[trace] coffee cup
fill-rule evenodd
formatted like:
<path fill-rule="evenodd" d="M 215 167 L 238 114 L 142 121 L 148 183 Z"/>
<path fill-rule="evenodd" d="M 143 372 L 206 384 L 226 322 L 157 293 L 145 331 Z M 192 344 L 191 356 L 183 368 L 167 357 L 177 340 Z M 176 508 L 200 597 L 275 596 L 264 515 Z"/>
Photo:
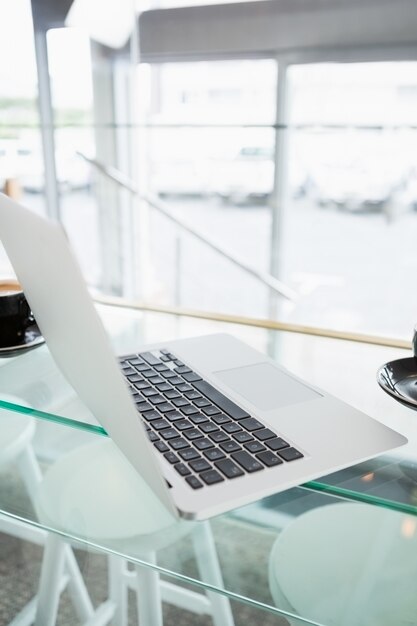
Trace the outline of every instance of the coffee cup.
<path fill-rule="evenodd" d="M 22 342 L 25 336 L 26 329 L 35 321 L 28 303 L 23 292 L 21 285 L 14 279 L 0 280 L 0 348 L 11 347 L 18 345 Z"/>

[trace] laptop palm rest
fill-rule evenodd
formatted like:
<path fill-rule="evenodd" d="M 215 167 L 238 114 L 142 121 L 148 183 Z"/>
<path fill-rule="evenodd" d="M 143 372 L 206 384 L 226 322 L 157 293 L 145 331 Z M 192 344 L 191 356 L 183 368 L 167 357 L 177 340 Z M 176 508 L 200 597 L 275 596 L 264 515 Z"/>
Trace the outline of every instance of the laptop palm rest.
<path fill-rule="evenodd" d="M 260 410 L 267 411 L 308 401 L 321 397 L 317 392 L 283 372 L 269 363 L 265 362 L 253 365 L 218 371 L 213 374 L 221 381 Z"/>

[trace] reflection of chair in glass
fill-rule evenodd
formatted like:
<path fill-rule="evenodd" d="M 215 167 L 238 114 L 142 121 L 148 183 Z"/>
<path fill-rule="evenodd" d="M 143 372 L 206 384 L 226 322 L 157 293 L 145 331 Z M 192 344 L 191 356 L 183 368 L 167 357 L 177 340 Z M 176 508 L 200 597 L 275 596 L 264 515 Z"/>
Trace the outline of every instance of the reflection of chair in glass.
<path fill-rule="evenodd" d="M 32 447 L 32 441 L 35 431 L 35 421 L 29 417 L 2 409 L 0 419 L 0 469 L 15 464 L 32 502 L 42 479 L 42 475 Z M 70 547 L 66 546 L 63 555 L 64 560 L 62 574 L 57 582 L 61 592 L 68 584 L 68 590 L 78 616 L 80 620 L 85 621 L 93 614 L 93 608 L 85 587 L 74 556 Z M 13 620 L 14 625 L 25 626 L 33 622 L 38 598 L 34 597 Z M 23 537 L 32 540 L 31 532 L 25 533 L 17 520 L 0 518 L 0 530 L 9 534 Z M 2 400 L 19 403 L 18 399 L 11 397 L 6 397 L 3 393 Z M 36 534 L 36 541 L 44 542 L 45 538 L 40 532 Z"/>
<path fill-rule="evenodd" d="M 375 506 L 353 503 L 337 503 L 315 509 L 303 514 L 288 525 L 278 537 L 271 551 L 269 565 L 269 583 L 272 596 L 277 607 L 329 626 L 397 626 L 401 624 L 416 624 L 417 606 L 417 519 Z"/>
<path fill-rule="evenodd" d="M 109 439 L 76 448 L 49 468 L 39 490 L 37 508 L 40 520 L 67 535 L 85 539 L 119 553 L 133 556 L 145 563 L 156 564 L 156 553 L 190 535 L 193 542 L 195 556 L 202 581 L 223 588 L 222 579 L 209 523 L 194 523 L 174 520 L 149 489 L 146 484 Z M 166 581 L 160 581 L 158 572 L 150 567 L 137 565 L 131 570 L 124 559 L 111 555 L 109 559 L 109 601 L 102 605 L 100 614 L 96 615 L 94 624 L 106 624 L 111 620 L 118 626 L 127 625 L 127 588 L 136 589 L 139 623 L 146 626 L 162 626 L 162 599 L 183 608 L 199 613 L 211 615 L 215 626 L 233 626 L 233 620 L 228 600 L 217 593 L 209 592 L 205 595 Z M 63 551 L 67 543 L 59 536 L 51 533 L 42 568 L 36 626 L 49 626 L 55 623 L 60 591 L 54 581 L 58 580 L 63 566 Z"/>

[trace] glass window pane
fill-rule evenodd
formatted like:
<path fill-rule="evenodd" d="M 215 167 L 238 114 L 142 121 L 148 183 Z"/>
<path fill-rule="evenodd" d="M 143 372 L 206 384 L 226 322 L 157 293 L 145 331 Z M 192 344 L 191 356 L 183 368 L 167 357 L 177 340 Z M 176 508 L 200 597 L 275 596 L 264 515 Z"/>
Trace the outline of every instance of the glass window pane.
<path fill-rule="evenodd" d="M 417 133 L 415 129 L 417 96 L 417 63 L 354 64 L 296 66 L 289 70 L 291 95 L 290 171 L 304 181 L 298 194 L 289 194 L 285 211 L 281 274 L 283 280 L 294 286 L 302 295 L 290 314 L 292 320 L 340 329 L 409 336 L 417 315 L 417 295 L 410 285 L 417 271 L 417 257 L 414 243 L 417 232 L 416 165 Z"/>

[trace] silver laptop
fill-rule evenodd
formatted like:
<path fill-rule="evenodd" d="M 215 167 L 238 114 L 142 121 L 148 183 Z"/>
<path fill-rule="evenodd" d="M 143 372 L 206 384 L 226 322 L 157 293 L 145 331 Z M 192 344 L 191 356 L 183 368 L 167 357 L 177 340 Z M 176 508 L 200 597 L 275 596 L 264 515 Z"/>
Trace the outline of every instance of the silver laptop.
<path fill-rule="evenodd" d="M 362 461 L 406 443 L 406 438 L 339 400 L 299 379 L 278 366 L 270 359 L 231 336 L 224 334 L 205 336 L 138 348 L 136 353 L 116 358 L 61 226 L 38 216 L 0 194 L 0 237 L 55 361 L 78 394 L 123 453 L 173 515 L 193 519 L 204 519 Z"/>

